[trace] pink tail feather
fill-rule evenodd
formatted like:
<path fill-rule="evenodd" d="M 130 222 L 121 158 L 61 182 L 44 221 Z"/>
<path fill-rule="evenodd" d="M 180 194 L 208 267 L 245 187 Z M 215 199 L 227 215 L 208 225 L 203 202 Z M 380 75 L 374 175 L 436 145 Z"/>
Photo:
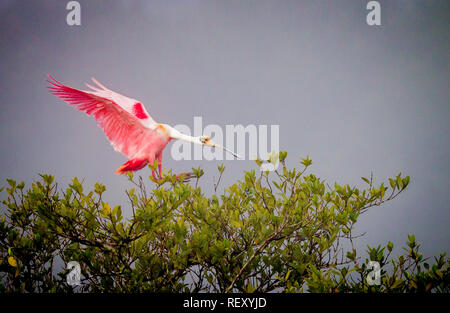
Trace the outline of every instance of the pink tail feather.
<path fill-rule="evenodd" d="M 126 174 L 127 172 L 140 170 L 148 164 L 148 160 L 144 159 L 131 159 L 116 170 L 116 173 L 119 174 Z"/>

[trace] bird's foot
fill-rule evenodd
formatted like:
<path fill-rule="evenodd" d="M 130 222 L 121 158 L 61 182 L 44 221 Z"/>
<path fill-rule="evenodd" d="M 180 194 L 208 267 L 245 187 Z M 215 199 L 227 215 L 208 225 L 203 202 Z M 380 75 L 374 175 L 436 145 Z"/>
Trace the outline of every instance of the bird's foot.
<path fill-rule="evenodd" d="M 181 180 L 182 176 L 185 175 L 184 178 L 183 183 L 189 182 L 194 176 L 192 172 L 189 172 L 185 173 L 177 174 L 176 176 L 178 180 Z"/>

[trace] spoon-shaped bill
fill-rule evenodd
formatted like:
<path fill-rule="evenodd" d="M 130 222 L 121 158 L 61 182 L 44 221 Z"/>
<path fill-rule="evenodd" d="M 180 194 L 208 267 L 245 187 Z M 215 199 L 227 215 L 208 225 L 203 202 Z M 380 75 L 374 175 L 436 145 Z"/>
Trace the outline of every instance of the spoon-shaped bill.
<path fill-rule="evenodd" d="M 220 148 L 229 153 L 235 157 L 239 159 L 243 159 L 243 157 L 241 157 L 241 156 L 226 148 L 220 145 L 214 143 L 214 145 L 212 146 L 219 148 Z"/>

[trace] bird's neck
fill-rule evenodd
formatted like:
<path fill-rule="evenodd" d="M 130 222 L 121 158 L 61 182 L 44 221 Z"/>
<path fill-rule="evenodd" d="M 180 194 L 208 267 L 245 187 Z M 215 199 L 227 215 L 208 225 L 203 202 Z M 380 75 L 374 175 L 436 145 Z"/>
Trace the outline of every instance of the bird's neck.
<path fill-rule="evenodd" d="M 171 140 L 172 139 L 181 140 L 197 144 L 201 144 L 199 137 L 196 137 L 184 134 L 180 132 L 174 128 L 168 125 L 164 125 L 164 126 L 169 132 Z"/>

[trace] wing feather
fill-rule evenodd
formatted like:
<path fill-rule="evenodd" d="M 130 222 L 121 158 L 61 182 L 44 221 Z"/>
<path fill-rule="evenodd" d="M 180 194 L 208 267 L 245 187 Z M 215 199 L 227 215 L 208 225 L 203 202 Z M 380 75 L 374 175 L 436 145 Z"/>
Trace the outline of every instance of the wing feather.
<path fill-rule="evenodd" d="M 151 117 L 140 102 L 117 93 L 108 89 L 96 80 L 92 79 L 98 87 L 96 87 L 86 84 L 92 91 L 86 91 L 73 88 L 63 85 L 49 75 L 52 81 L 48 80 L 51 85 L 47 87 L 52 93 L 65 101 L 72 106 L 94 117 L 98 124 L 103 130 L 116 151 L 119 151 L 131 159 L 141 156 L 142 153 L 151 143 L 161 139 L 161 135 L 157 131 L 157 124 Z M 135 110 L 137 106 L 140 110 Z"/>

